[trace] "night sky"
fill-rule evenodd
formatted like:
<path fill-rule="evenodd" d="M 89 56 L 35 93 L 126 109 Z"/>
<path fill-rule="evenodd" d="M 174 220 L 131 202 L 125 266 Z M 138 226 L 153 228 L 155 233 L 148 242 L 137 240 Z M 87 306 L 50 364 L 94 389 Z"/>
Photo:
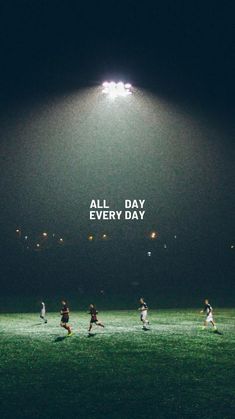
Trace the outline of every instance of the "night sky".
<path fill-rule="evenodd" d="M 15 247 L 15 229 L 22 228 L 23 233 L 35 238 L 43 230 L 60 235 L 81 250 L 86 235 L 107 233 L 114 252 L 126 251 L 125 242 L 131 242 L 131 256 L 127 264 L 130 269 L 133 254 L 143 254 L 152 249 L 149 243 L 138 243 L 152 231 L 159 232 L 159 250 L 167 243 L 187 252 L 194 247 L 206 257 L 213 247 L 217 249 L 213 261 L 220 252 L 220 263 L 227 267 L 225 278 L 232 276 L 231 245 L 235 244 L 234 227 L 234 178 L 233 113 L 234 97 L 233 2 L 162 2 L 118 2 L 40 1 L 2 2 L 0 8 L 1 63 L 0 70 L 0 153 L 1 175 L 0 183 L 1 203 L 1 246 L 4 256 L 1 265 L 3 282 L 16 274 L 7 267 L 15 260 L 24 266 L 29 255 L 20 260 Z M 106 199 L 112 208 L 119 209 L 124 199 L 145 199 L 145 219 L 141 222 L 90 222 L 89 217 L 89 206 L 91 199 Z M 111 101 L 102 92 L 102 81 L 113 80 L 133 83 L 133 95 Z M 84 255 L 83 262 L 67 275 L 71 280 L 80 274 L 89 276 L 90 256 Z M 109 277 L 113 261 L 105 248 L 107 268 L 102 274 Z M 175 255 L 173 270 L 178 279 L 183 269 L 174 267 L 183 259 L 182 252 L 179 259 Z M 143 258 L 141 275 L 147 278 L 154 272 L 154 263 L 145 271 Z M 64 249 L 70 261 L 74 258 L 74 247 Z M 195 271 L 196 256 L 186 276 Z M 95 278 L 100 272 L 93 260 L 93 273 Z M 105 256 L 95 253 L 97 263 Z M 51 278 L 59 273 L 51 270 Z M 211 270 L 212 261 L 206 272 Z M 27 262 L 31 267 L 35 262 Z M 158 272 L 159 277 L 166 275 Z M 197 273 L 192 276 L 193 282 Z"/>

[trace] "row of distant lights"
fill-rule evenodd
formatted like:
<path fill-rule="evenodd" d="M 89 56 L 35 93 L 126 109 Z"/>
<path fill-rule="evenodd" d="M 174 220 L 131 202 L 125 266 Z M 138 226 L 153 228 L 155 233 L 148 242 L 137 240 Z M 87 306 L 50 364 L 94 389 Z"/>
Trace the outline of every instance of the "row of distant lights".
<path fill-rule="evenodd" d="M 150 237 L 151 239 L 155 239 L 159 236 L 157 232 L 152 232 L 150 233 Z M 45 239 L 46 238 L 48 237 L 48 233 L 47 232 L 43 232 L 42 235 Z M 93 235 L 89 235 L 88 238 L 88 240 L 92 241 L 94 238 L 94 236 Z M 107 239 L 108 237 L 108 235 L 107 234 L 103 234 L 101 237 L 104 239 Z M 16 229 L 16 233 L 19 235 L 21 235 L 21 231 L 20 229 Z M 25 240 L 29 239 L 28 238 L 28 236 L 24 236 Z M 63 238 L 60 238 L 59 241 L 63 242 Z M 51 235 L 54 237 L 55 237 L 55 234 Z M 177 237 L 175 236 L 174 236 L 175 238 Z"/>
<path fill-rule="evenodd" d="M 124 83 L 120 81 L 116 83 L 117 82 L 111 81 L 112 82 L 105 81 L 102 86 L 103 86 L 103 88 L 102 92 L 107 95 L 111 98 L 121 97 L 125 97 L 131 95 L 132 93 L 132 85 L 129 83 Z"/>
<path fill-rule="evenodd" d="M 152 231 L 149 235 L 149 236 L 151 240 L 156 240 L 158 237 L 159 239 L 159 233 L 155 231 Z M 91 243 L 95 238 L 95 236 L 91 234 L 88 237 L 88 239 Z M 106 240 L 108 239 L 108 235 L 106 234 L 104 234 L 100 237 L 104 240 Z M 47 232 L 43 232 L 42 235 L 45 239 L 48 237 L 48 233 Z M 18 236 L 21 236 L 21 231 L 20 229 L 16 229 L 16 232 Z M 60 237 L 58 240 L 59 243 L 62 244 L 64 243 L 64 239 Z M 231 244 L 230 248 L 233 249 L 235 249 L 235 245 L 233 244 Z M 39 249 L 40 245 L 41 244 L 37 243 L 36 245 Z M 28 238 L 27 234 L 24 238 L 26 241 Z M 174 235 L 174 239 L 177 239 L 177 235 Z M 167 248 L 167 246 L 168 245 L 164 244 L 164 248 Z M 52 237 L 55 237 L 55 234 L 52 234 Z M 151 253 L 150 251 L 149 253 Z"/>
<path fill-rule="evenodd" d="M 43 232 L 42 235 L 42 236 L 45 240 L 48 236 L 48 233 L 47 232 Z M 64 243 L 64 240 L 61 236 L 58 240 L 59 243 L 62 244 Z M 18 236 L 21 236 L 21 231 L 20 229 L 16 229 L 16 232 Z M 24 238 L 27 242 L 28 239 L 28 236 L 26 235 L 25 234 Z M 37 243 L 36 246 L 38 248 L 40 248 L 41 244 L 39 243 Z M 52 237 L 55 237 L 55 234 L 52 234 Z"/>
<path fill-rule="evenodd" d="M 150 233 L 150 238 L 153 240 L 159 237 L 158 233 L 154 231 Z M 95 236 L 91 234 L 88 236 L 88 240 L 91 241 L 93 241 L 95 238 Z M 48 233 L 46 232 L 41 233 L 42 237 L 46 239 L 48 237 Z M 104 240 L 108 239 L 108 235 L 106 234 L 102 234 L 101 238 Z M 20 229 L 16 229 L 16 232 L 18 236 L 21 236 L 21 231 Z M 59 243 L 63 243 L 64 241 L 64 239 L 63 238 L 59 238 Z M 24 236 L 25 241 L 26 240 L 28 240 L 28 236 Z M 37 242 L 36 247 L 40 247 L 40 244 L 38 243 Z M 51 235 L 54 237 L 55 237 L 55 234 Z M 175 236 L 174 236 L 175 238 L 177 237 Z"/>

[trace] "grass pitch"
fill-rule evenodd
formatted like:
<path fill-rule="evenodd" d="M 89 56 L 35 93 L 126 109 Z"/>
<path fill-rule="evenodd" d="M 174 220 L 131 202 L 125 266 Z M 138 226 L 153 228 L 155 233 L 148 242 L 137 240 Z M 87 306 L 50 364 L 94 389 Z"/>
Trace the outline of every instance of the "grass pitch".
<path fill-rule="evenodd" d="M 142 331 L 138 313 L 133 311 L 111 311 L 101 312 L 99 317 L 105 324 L 105 329 L 94 328 L 95 335 L 89 338 L 87 334 L 89 315 L 78 312 L 71 313 L 71 323 L 75 334 L 67 339 L 65 330 L 59 327 L 60 316 L 55 313 L 48 313 L 48 324 L 42 324 L 37 314 L 6 314 L 0 316 L 1 344 L 1 386 L 0 391 L 1 403 L 0 418 L 105 418 L 109 419 L 124 418 L 234 418 L 235 411 L 235 309 L 219 309 L 215 316 L 219 329 L 224 334 L 220 335 L 211 330 L 202 330 L 203 317 L 195 310 L 162 310 L 149 312 L 150 331 Z"/>

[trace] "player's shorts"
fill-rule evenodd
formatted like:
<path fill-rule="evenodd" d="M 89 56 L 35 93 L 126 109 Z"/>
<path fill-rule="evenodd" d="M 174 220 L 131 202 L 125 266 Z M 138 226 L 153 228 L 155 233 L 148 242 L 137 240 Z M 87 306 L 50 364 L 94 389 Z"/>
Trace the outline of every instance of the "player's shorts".
<path fill-rule="evenodd" d="M 210 322 L 213 321 L 213 317 L 212 313 L 211 313 L 207 315 L 206 318 L 206 322 Z"/>
<path fill-rule="evenodd" d="M 69 317 L 62 317 L 61 319 L 61 323 L 64 324 L 68 323 L 69 321 Z"/>
<path fill-rule="evenodd" d="M 90 323 L 97 323 L 98 321 L 98 319 L 96 318 L 91 318 Z"/>
<path fill-rule="evenodd" d="M 140 317 L 141 321 L 145 321 L 147 317 L 147 310 L 143 310 L 145 311 L 142 311 Z"/>

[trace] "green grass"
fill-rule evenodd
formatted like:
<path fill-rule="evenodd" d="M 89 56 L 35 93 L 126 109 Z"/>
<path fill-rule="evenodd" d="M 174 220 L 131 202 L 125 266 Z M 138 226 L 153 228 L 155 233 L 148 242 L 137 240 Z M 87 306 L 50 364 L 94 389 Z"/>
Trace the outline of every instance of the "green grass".
<path fill-rule="evenodd" d="M 105 329 L 97 328 L 95 336 L 88 339 L 87 332 L 89 318 L 87 314 L 77 312 L 71 313 L 71 322 L 75 333 L 71 338 L 60 339 L 67 333 L 59 325 L 60 317 L 54 313 L 48 313 L 48 325 L 40 324 L 38 314 L 6 314 L 0 316 L 1 346 L 1 401 L 0 418 L 7 418 L 121 418 L 215 418 L 222 419 L 235 417 L 235 309 L 220 309 L 216 314 L 217 325 L 224 335 L 215 334 L 212 330 L 201 330 L 203 318 L 196 310 L 170 310 L 150 311 L 151 331 L 146 332 L 142 331 L 137 312 L 131 311 L 108 311 L 100 313 L 100 318 L 106 325 Z"/>

